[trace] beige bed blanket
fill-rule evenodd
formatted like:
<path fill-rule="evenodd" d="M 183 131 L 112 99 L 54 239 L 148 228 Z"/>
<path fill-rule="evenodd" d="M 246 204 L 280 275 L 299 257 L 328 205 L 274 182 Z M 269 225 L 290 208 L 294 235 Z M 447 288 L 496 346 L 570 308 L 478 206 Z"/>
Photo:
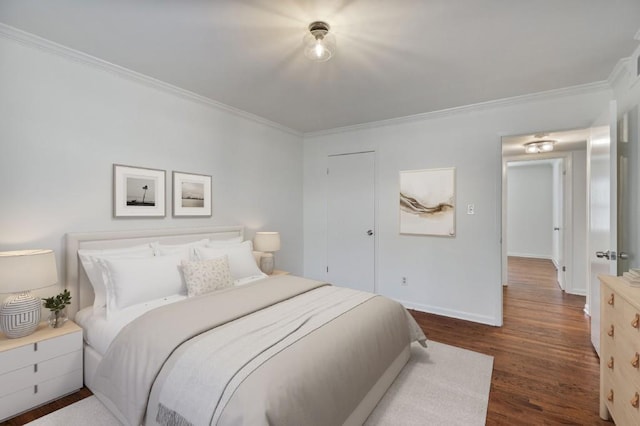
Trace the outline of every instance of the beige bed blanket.
<path fill-rule="evenodd" d="M 390 364 L 412 339 L 407 313 L 401 305 L 382 297 L 375 297 L 352 308 L 320 328 L 280 351 L 259 366 L 241 382 L 220 414 L 218 424 L 298 424 L 319 425 L 342 424 Z M 95 394 L 126 424 L 134 425 L 143 423 L 154 424 L 158 403 L 159 388 L 154 387 L 154 382 L 163 383 L 176 361 L 171 354 L 186 341 L 207 331 L 301 294 L 311 292 L 328 284 L 290 276 L 272 278 L 267 281 L 195 298 L 151 311 L 124 329 L 115 340 L 99 366 L 94 381 Z M 423 336 L 412 336 L 420 340 Z"/>

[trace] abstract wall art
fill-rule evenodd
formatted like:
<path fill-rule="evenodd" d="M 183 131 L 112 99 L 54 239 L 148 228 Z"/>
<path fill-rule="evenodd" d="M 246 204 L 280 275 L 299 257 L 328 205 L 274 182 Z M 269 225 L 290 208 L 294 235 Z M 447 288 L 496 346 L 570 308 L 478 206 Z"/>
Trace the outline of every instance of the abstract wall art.
<path fill-rule="evenodd" d="M 455 236 L 455 168 L 442 168 L 438 169 L 400 171 L 399 213 L 400 219 L 400 234 L 445 236 L 450 237 Z"/>

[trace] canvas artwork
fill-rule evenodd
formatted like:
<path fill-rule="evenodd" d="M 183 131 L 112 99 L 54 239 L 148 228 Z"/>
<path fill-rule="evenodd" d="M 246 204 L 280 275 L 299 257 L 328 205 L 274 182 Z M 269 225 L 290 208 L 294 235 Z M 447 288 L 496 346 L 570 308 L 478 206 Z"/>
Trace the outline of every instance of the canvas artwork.
<path fill-rule="evenodd" d="M 192 217 L 197 216 L 210 217 L 212 214 L 212 200 L 211 177 L 212 176 L 179 172 L 173 172 L 173 217 Z"/>
<path fill-rule="evenodd" d="M 154 169 L 135 167 L 113 164 L 113 213 L 115 217 L 165 217 L 165 171 Z"/>
<path fill-rule="evenodd" d="M 400 171 L 400 234 L 447 236 L 451 237 L 455 236 L 455 168 L 444 168 L 440 169 Z"/>

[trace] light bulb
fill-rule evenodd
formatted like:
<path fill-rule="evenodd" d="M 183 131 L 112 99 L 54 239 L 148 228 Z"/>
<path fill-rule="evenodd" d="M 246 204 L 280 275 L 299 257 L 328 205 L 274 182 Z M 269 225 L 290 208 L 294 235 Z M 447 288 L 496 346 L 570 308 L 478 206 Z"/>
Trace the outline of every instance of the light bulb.
<path fill-rule="evenodd" d="M 309 27 L 309 31 L 304 38 L 304 52 L 307 57 L 313 61 L 318 62 L 324 62 L 331 58 L 335 52 L 336 45 L 334 35 L 329 32 L 329 26 L 327 23 L 320 21 L 310 23 Z"/>
<path fill-rule="evenodd" d="M 553 143 L 549 142 L 543 142 L 541 146 L 541 150 L 545 152 L 548 152 L 553 150 Z"/>

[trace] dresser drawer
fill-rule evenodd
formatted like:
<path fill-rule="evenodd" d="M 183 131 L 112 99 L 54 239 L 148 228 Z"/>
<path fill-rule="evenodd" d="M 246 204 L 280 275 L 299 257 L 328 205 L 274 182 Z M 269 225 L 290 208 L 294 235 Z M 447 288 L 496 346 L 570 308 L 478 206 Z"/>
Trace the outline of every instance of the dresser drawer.
<path fill-rule="evenodd" d="M 622 297 L 618 294 L 610 287 L 604 284 L 601 289 L 601 295 L 600 299 L 602 320 L 615 321 L 622 318 L 624 301 Z"/>
<path fill-rule="evenodd" d="M 1 421 L 38 406 L 64 395 L 75 391 L 81 388 L 83 384 L 83 373 L 80 363 L 80 368 L 69 373 L 51 379 L 34 386 L 0 397 L 0 421 Z"/>
<path fill-rule="evenodd" d="M 0 376 L 0 397 L 2 397 L 26 388 L 31 388 L 35 385 L 78 369 L 82 369 L 83 356 L 81 349 L 73 352 L 19 369 L 10 372 Z"/>
<path fill-rule="evenodd" d="M 614 420 L 618 426 L 631 425 L 640 425 L 640 391 L 629 381 L 619 377 L 617 381 L 613 386 L 615 394 L 614 404 L 615 408 L 612 412 Z M 638 395 L 638 398 L 636 402 L 636 395 Z"/>
<path fill-rule="evenodd" d="M 0 374 L 4 374 L 14 370 L 29 366 L 56 357 L 79 350 L 82 346 L 82 332 L 78 331 L 57 337 L 40 341 L 36 343 L 32 343 L 9 350 L 0 353 Z"/>

